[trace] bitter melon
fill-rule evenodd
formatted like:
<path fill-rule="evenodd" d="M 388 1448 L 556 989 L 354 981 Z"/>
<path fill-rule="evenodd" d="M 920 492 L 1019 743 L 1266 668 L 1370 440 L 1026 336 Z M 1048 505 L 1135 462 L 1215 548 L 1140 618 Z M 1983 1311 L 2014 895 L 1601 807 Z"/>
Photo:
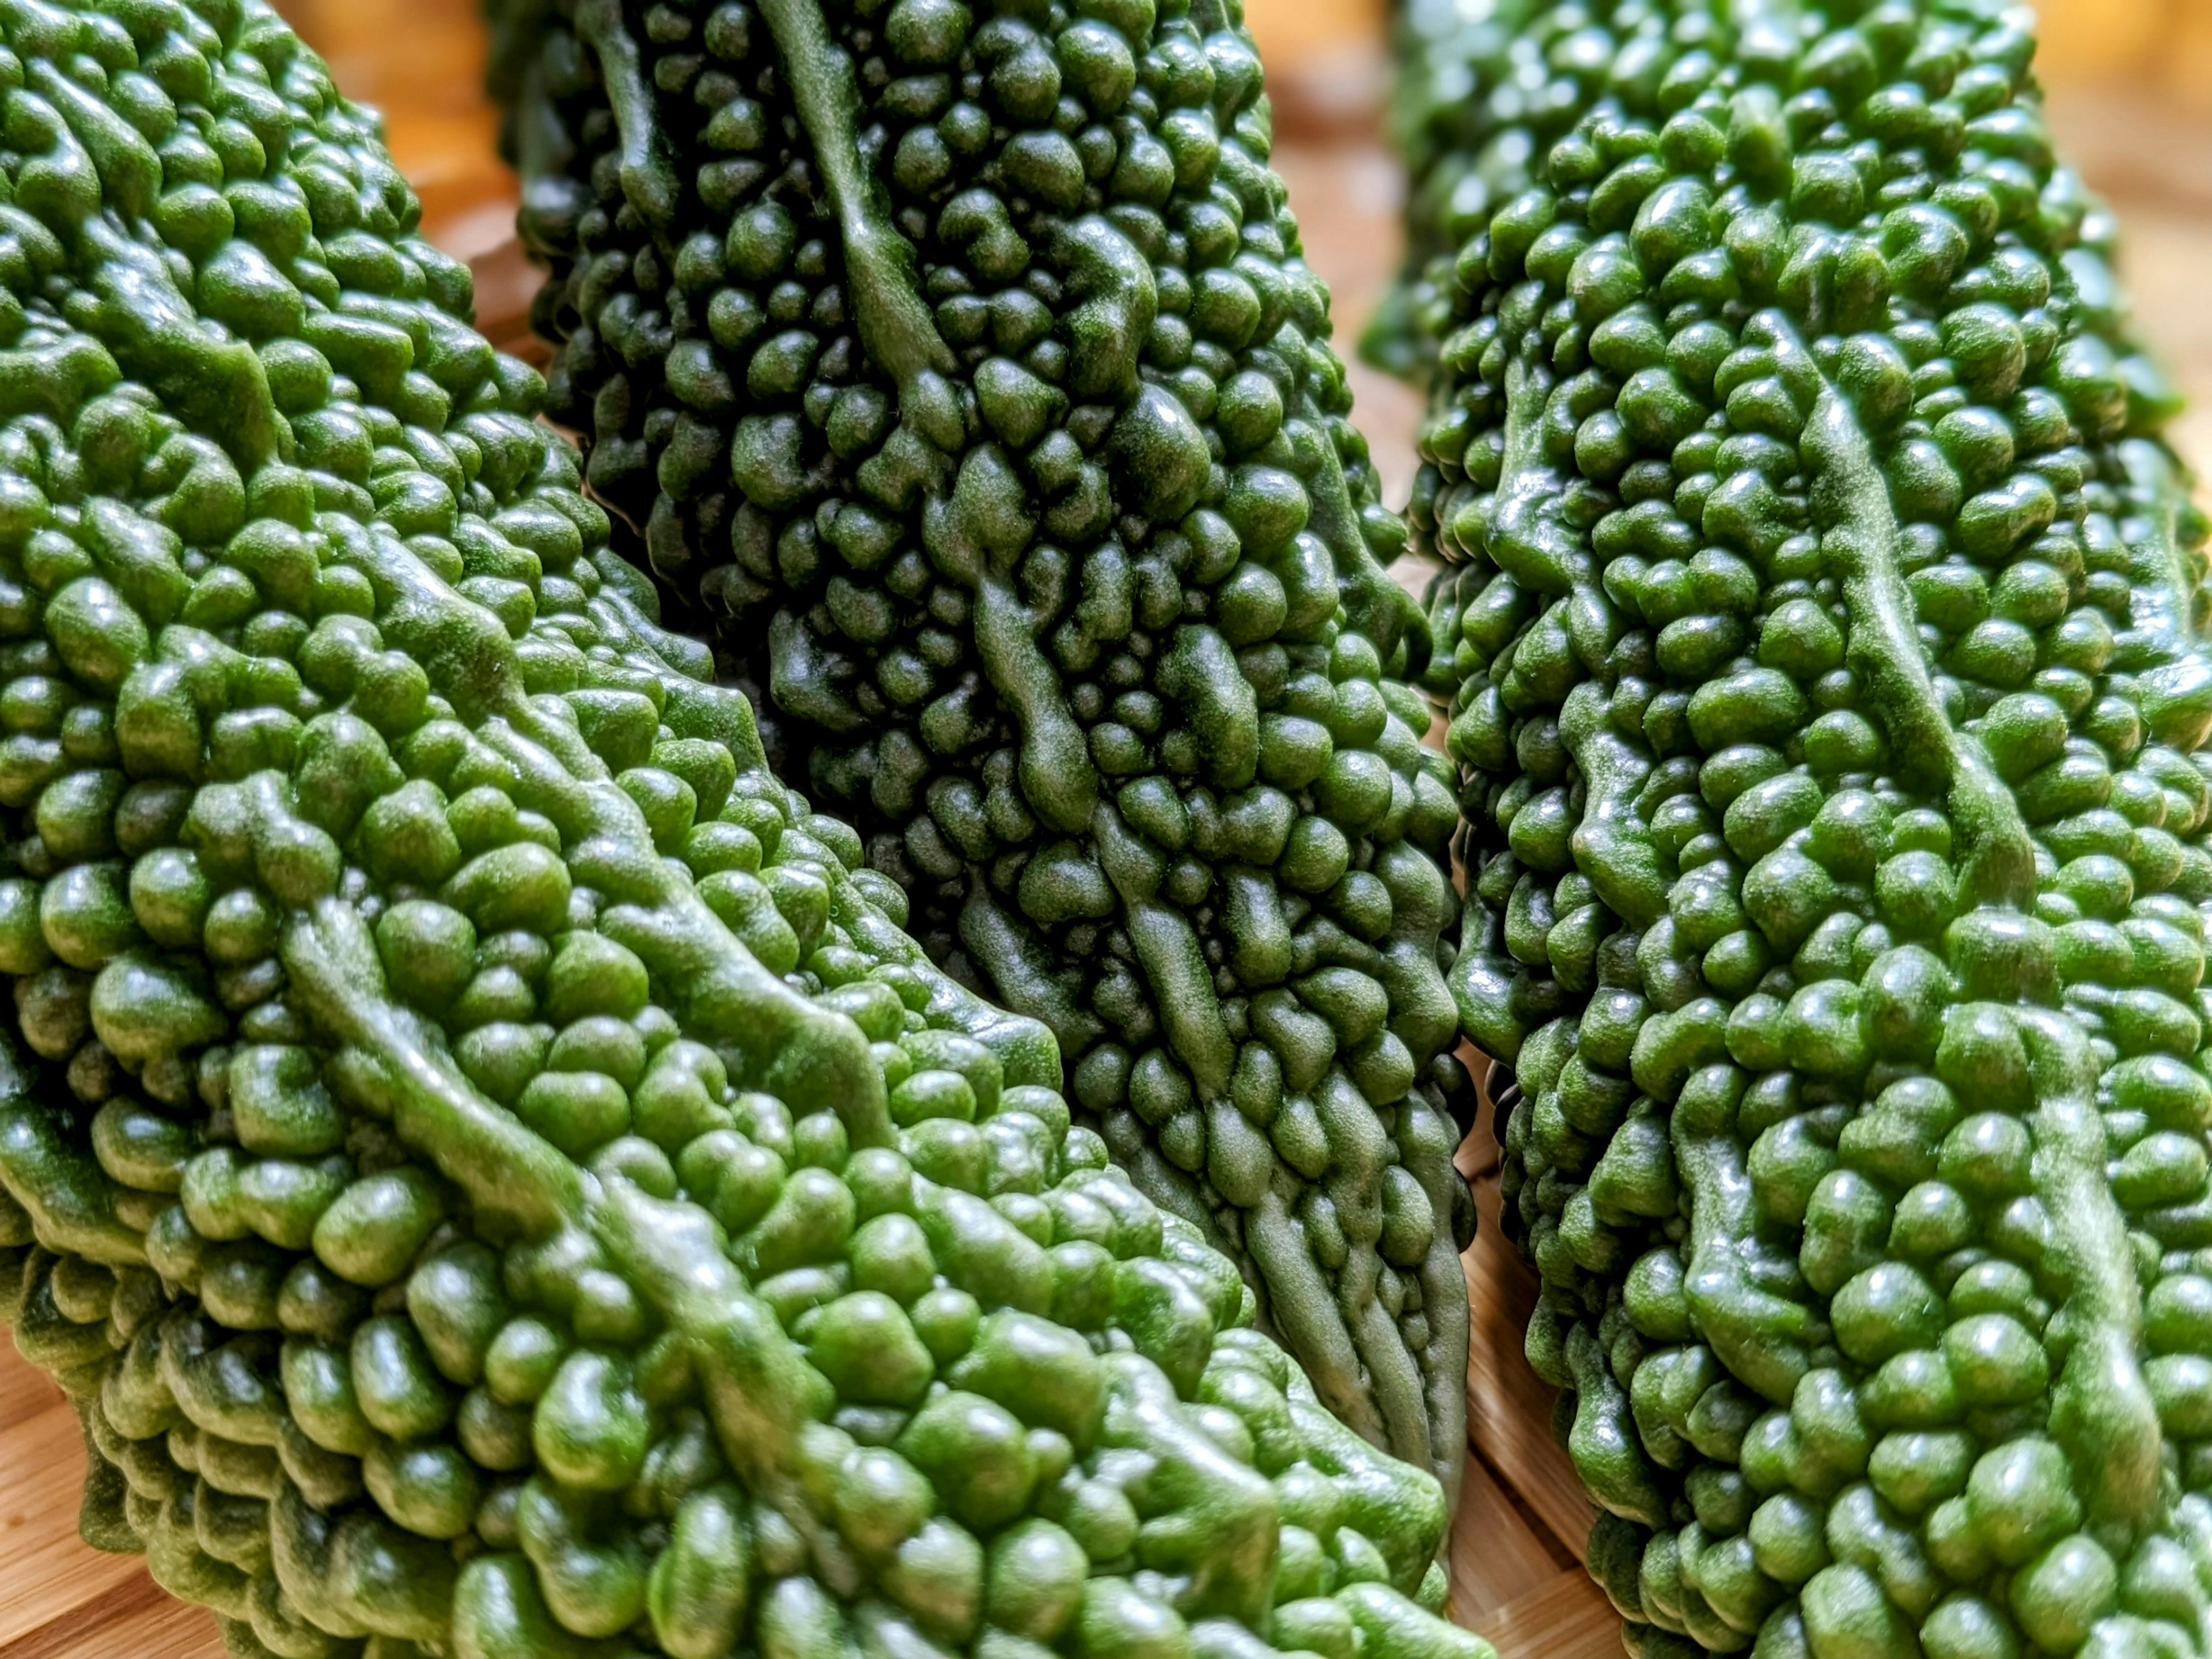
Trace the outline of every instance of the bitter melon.
<path fill-rule="evenodd" d="M 1601 1514 L 1589 1557 L 1644 1655 L 1751 1650 L 1763 1659 L 2212 1652 L 2212 1226 L 2204 938 L 2212 883 L 2206 526 L 2160 432 L 2173 398 L 2131 337 L 2111 264 L 2112 219 L 2054 158 L 2032 76 L 2032 19 L 1984 0 L 1720 6 L 1626 3 L 1549 8 L 1516 90 L 1547 124 L 1522 132 L 1531 182 L 1491 205 L 1431 289 L 1447 306 L 1411 520 L 1446 568 L 1432 592 L 1430 687 L 1450 703 L 1471 902 L 1452 984 L 1470 1036 L 1499 1062 L 1508 1218 L 1544 1283 L 1527 1348 L 1562 1395 L 1561 1431 Z"/>
<path fill-rule="evenodd" d="M 899 880 L 932 957 L 1060 1036 L 1072 1099 L 1143 1188 L 1231 1253 L 1326 1401 L 1370 1439 L 1454 1480 L 1463 1449 L 1467 1196 L 1450 1164 L 1470 1104 L 1442 976 L 1459 902 L 1437 861 L 1456 820 L 1449 763 L 1421 744 L 1429 714 L 1407 684 L 1409 600 L 1383 572 L 1404 532 L 1382 506 L 1328 337 L 1328 304 L 1273 172 L 1261 69 L 1232 0 L 1051 0 L 972 10 L 959 0 L 732 0 L 714 6 L 584 2 L 495 8 L 528 240 L 555 268 L 536 316 L 560 347 L 550 376 L 556 416 L 584 433 L 592 487 L 640 529 L 654 571 L 715 625 L 727 672 L 762 688 L 798 775 L 864 830 L 872 865 Z"/>
<path fill-rule="evenodd" d="M 0 1320 L 76 1403 L 91 1454 L 83 1529 L 104 1547 L 145 1549 L 158 1582 L 216 1612 L 240 1659 L 558 1659 L 568 1656 L 1259 1656 L 1278 1651 L 1487 1659 L 1488 1646 L 1437 1620 L 1441 1490 L 1343 1429 L 1263 1336 L 1234 1267 L 1111 1172 L 1097 1136 L 1070 1126 L 1051 1035 L 955 986 L 899 928 L 903 897 L 860 863 L 860 839 L 768 774 L 743 696 L 703 682 L 707 651 L 657 626 L 649 581 L 611 554 L 572 450 L 532 416 L 542 386 L 469 327 L 469 274 L 414 234 L 420 210 L 358 110 L 272 11 L 252 0 L 6 0 L 0 7 L 5 185 L 0 201 L 0 952 L 21 1038 L 0 1082 Z"/>

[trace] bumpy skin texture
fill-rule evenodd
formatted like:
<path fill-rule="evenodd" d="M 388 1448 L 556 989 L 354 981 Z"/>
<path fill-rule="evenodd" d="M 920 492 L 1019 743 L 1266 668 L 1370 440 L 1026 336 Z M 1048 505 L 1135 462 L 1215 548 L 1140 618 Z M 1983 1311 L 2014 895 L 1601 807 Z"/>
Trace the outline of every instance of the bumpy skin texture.
<path fill-rule="evenodd" d="M 144 1548 L 160 1583 L 217 1613 L 234 1654 L 299 1659 L 672 1655 L 1262 1656 L 1276 1650 L 1486 1659 L 1487 1646 L 1436 1619 L 1442 1492 L 1339 1425 L 1264 1336 L 1233 1267 L 1134 1191 L 1066 1110 L 1050 1034 L 953 984 L 898 927 L 903 898 L 860 863 L 860 841 L 766 773 L 744 697 L 697 680 L 707 653 L 656 626 L 647 580 L 611 556 L 568 447 L 530 417 L 541 387 L 469 329 L 467 273 L 411 235 L 418 210 L 361 112 L 264 7 L 131 0 L 67 9 L 18 0 L 0 9 L 9 158 L 0 247 L 9 344 L 0 350 L 0 797 L 13 872 L 0 885 L 0 942 L 23 1047 L 0 1103 L 0 1321 L 78 1403 L 92 1455 L 84 1530 L 107 1548 Z"/>
<path fill-rule="evenodd" d="M 1986 3 L 1866 7 L 1583 6 L 1549 13 L 1544 58 L 1578 116 L 1455 256 L 1413 520 L 1448 567 L 1433 590 L 1431 689 L 1450 700 L 1449 750 L 1464 768 L 1468 929 L 1452 981 L 1471 1037 L 1501 1062 L 1508 1220 L 1543 1275 L 1528 1355 L 1563 1394 L 1561 1430 L 1601 1508 L 1589 1558 L 1645 1654 L 1751 1650 L 1761 1655 L 2201 1654 L 2212 1650 L 2212 1237 L 2205 960 L 2212 673 L 2202 650 L 2205 527 L 2157 434 L 2172 399 L 2128 336 L 2108 260 L 2112 223 L 2052 157 L 2027 69 L 2034 42 L 2026 15 Z"/>
<path fill-rule="evenodd" d="M 1403 532 L 1381 506 L 1328 337 L 1327 293 L 1305 264 L 1273 173 L 1260 69 L 1232 4 L 1037 0 L 982 17 L 952 0 L 574 7 L 569 22 L 503 7 L 501 82 L 518 101 L 512 142 L 526 179 L 525 233 L 556 267 L 538 318 L 562 343 L 552 374 L 556 412 L 586 432 L 591 485 L 637 525 L 658 574 L 713 615 L 730 672 L 764 689 L 798 768 L 868 836 L 870 862 L 907 890 L 932 957 L 1060 1036 L 1072 1098 L 1142 1189 L 1231 1254 L 1325 1401 L 1368 1438 L 1453 1480 L 1463 1450 L 1464 1291 L 1458 1261 L 1473 1216 L 1449 1161 L 1470 1097 L 1443 977 L 1459 901 L 1437 864 L 1455 821 L 1449 763 L 1420 745 L 1428 713 L 1405 684 L 1410 602 L 1382 572 Z"/>

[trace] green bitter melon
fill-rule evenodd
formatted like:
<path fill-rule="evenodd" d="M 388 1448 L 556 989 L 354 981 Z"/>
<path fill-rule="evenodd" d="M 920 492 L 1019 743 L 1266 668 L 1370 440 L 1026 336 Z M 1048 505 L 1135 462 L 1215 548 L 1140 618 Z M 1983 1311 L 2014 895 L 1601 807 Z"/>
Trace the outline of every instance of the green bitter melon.
<path fill-rule="evenodd" d="M 240 1659 L 718 1659 L 720 1655 L 1257 1659 L 1273 1651 L 1486 1659 L 1488 1646 L 1436 1619 L 1442 1492 L 1339 1425 L 1265 1337 L 1234 1267 L 1134 1191 L 1066 1113 L 1050 1034 L 978 1002 L 899 931 L 902 896 L 860 864 L 860 840 L 767 772 L 744 697 L 706 683 L 707 651 L 658 627 L 648 580 L 611 554 L 572 450 L 532 418 L 541 383 L 471 329 L 469 273 L 414 235 L 419 208 L 358 110 L 271 10 L 250 0 L 5 0 L 0 6 L 0 956 L 16 1016 L 0 1098 L 0 1320 L 76 1403 L 91 1455 L 82 1528 L 103 1547 L 144 1549 L 159 1583 L 215 1612 Z"/>
<path fill-rule="evenodd" d="M 1438 863 L 1456 819 L 1449 763 L 1421 744 L 1429 714 L 1401 674 L 1424 639 L 1382 564 L 1402 546 L 1401 522 L 1382 508 L 1328 337 L 1328 304 L 1272 170 L 1261 69 L 1232 0 L 1035 0 L 975 10 L 956 0 L 783 0 L 691 6 L 497 6 L 527 238 L 555 266 L 536 315 L 561 347 L 550 375 L 556 415 L 584 432 L 592 487 L 639 527 L 654 571 L 715 623 L 727 670 L 762 688 L 798 772 L 864 830 L 872 866 L 900 881 L 932 957 L 1059 1035 L 1072 1098 L 1140 1186 L 1239 1259 L 1271 1324 L 1347 1423 L 1452 1484 L 1464 1449 L 1465 1295 L 1458 1259 L 1473 1214 L 1450 1160 L 1471 1106 L 1443 978 L 1459 902 Z"/>
<path fill-rule="evenodd" d="M 2205 524 L 2160 432 L 2173 399 L 2130 336 L 2111 265 L 2112 221 L 2054 156 L 2032 80 L 2032 19 L 1984 0 L 1729 6 L 1626 3 L 1549 9 L 1516 59 L 1530 127 L 1476 126 L 1486 155 L 1531 177 L 1491 204 L 1431 286 L 1435 377 L 1411 520 L 1446 568 L 1432 592 L 1431 690 L 1450 701 L 1449 750 L 1463 767 L 1469 910 L 1453 983 L 1470 1036 L 1500 1061 L 1508 1222 L 1542 1274 L 1528 1356 L 1562 1393 L 1561 1431 L 1602 1514 L 1589 1555 L 1644 1655 L 1751 1650 L 1763 1659 L 2212 1652 L 2212 1218 L 2204 943 L 2212 875 Z"/>
<path fill-rule="evenodd" d="M 1592 65 L 1588 51 L 1562 52 L 1559 43 L 1589 22 L 1588 9 L 1576 4 L 1544 9 L 1533 0 L 1499 0 L 1474 8 L 1453 0 L 1395 0 L 1389 10 L 1394 78 L 1384 118 L 1388 139 L 1407 175 L 1401 272 L 1376 307 L 1359 337 L 1360 355 L 1370 364 L 1413 380 L 1433 370 L 1437 343 L 1450 327 L 1455 254 L 1502 203 L 1525 188 L 1540 155 L 1586 111 L 1593 99 L 1589 79 L 1612 69 L 1612 55 Z M 1596 32 L 1610 49 L 1610 31 Z"/>

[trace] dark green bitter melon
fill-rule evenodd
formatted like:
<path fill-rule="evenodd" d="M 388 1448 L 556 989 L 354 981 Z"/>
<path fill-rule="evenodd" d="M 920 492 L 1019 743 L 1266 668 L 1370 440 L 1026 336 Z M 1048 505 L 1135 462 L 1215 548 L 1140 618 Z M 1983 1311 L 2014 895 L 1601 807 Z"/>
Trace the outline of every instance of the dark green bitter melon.
<path fill-rule="evenodd" d="M 584 432 L 591 486 L 640 529 L 654 571 L 715 624 L 726 672 L 762 689 L 797 775 L 863 830 L 872 865 L 900 881 L 932 957 L 1060 1036 L 1071 1099 L 1139 1184 L 1231 1253 L 1326 1401 L 1368 1437 L 1454 1481 L 1463 1448 L 1467 1196 L 1449 1163 L 1470 1103 L 1443 977 L 1459 901 L 1438 863 L 1456 819 L 1449 763 L 1421 744 L 1429 714 L 1401 675 L 1425 640 L 1382 565 L 1403 543 L 1352 427 L 1326 307 L 1273 173 L 1261 72 L 1232 0 L 1036 0 L 973 10 L 958 0 L 738 0 L 699 5 L 495 6 L 527 237 L 555 269 L 536 315 L 560 347 L 550 376 L 556 416 Z"/>
<path fill-rule="evenodd" d="M 267 7 L 234 0 L 0 3 L 0 958 L 15 1012 L 0 1096 L 0 1319 L 77 1405 L 91 1454 L 83 1530 L 104 1547 L 144 1549 L 159 1583 L 216 1613 L 239 1659 L 622 1659 L 622 1656 L 1243 1659 L 1283 1652 L 1487 1659 L 1488 1646 L 1437 1620 L 1442 1491 L 1340 1425 L 1267 1338 L 1234 1267 L 1133 1189 L 1064 1105 L 1050 1033 L 958 988 L 900 930 L 903 896 L 861 864 L 861 841 L 768 773 L 743 696 L 705 683 L 708 651 L 659 627 L 648 580 L 611 554 L 572 450 L 532 416 L 543 387 L 469 327 L 469 274 L 414 235 L 419 209 L 358 110 Z"/>
<path fill-rule="evenodd" d="M 1456 0 L 1395 0 L 1389 10 L 1394 80 L 1384 116 L 1387 136 L 1407 175 L 1400 277 L 1387 289 L 1361 335 L 1358 349 L 1366 362 L 1405 378 L 1419 380 L 1434 370 L 1437 343 L 1451 325 L 1455 253 L 1467 239 L 1482 229 L 1496 208 L 1525 188 L 1540 153 L 1575 123 L 1593 101 L 1589 84 L 1612 69 L 1613 36 L 1603 28 L 1577 37 L 1591 22 L 1587 9 L 1575 4 L 1545 8 L 1533 0 L 1500 0 L 1470 9 Z"/>
<path fill-rule="evenodd" d="M 1453 983 L 1470 1036 L 1502 1063 L 1508 1221 L 1544 1281 L 1528 1356 L 1562 1394 L 1561 1431 L 1602 1513 L 1589 1557 L 1644 1656 L 1750 1650 L 1761 1659 L 2212 1652 L 2212 1224 L 2204 939 L 2212 883 L 2206 526 L 2160 432 L 2173 399 L 2130 337 L 2111 265 L 2112 220 L 2054 159 L 2032 77 L 2027 15 L 1979 1 L 1730 7 L 1627 3 L 1549 8 L 1524 39 L 1527 187 L 1498 192 L 1436 277 L 1435 378 L 1412 521 L 1447 568 L 1432 592 L 1431 690 L 1449 700 L 1471 901 Z M 1493 161 L 1516 153 L 1508 122 L 1476 125 Z"/>

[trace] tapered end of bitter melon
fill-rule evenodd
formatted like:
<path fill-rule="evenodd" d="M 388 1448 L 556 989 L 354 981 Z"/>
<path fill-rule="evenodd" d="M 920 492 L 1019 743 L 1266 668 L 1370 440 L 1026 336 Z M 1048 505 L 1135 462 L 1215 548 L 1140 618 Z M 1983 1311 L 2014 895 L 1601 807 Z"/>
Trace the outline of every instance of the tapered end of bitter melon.
<path fill-rule="evenodd" d="M 1419 384 L 1434 372 L 1437 343 L 1449 330 L 1455 288 L 1452 265 L 1461 245 L 1482 228 L 1497 205 L 1525 188 L 1545 143 L 1572 122 L 1587 103 L 1581 84 L 1607 69 L 1594 40 L 1577 40 L 1562 50 L 1577 28 L 1602 39 L 1583 8 L 1545 8 L 1528 0 L 1500 0 L 1473 8 L 1454 0 L 1399 0 L 1390 16 L 1393 82 L 1383 118 L 1386 135 L 1407 173 L 1401 267 L 1361 332 L 1358 352 L 1370 365 Z"/>
<path fill-rule="evenodd" d="M 2035 44 L 2025 14 L 1986 4 L 1739 8 L 1726 19 L 1629 4 L 1555 9 L 1533 33 L 1556 114 L 1530 126 L 1532 178 L 1457 247 L 1412 519 L 1447 567 L 1431 592 L 1431 690 L 1449 702 L 1472 901 L 1453 983 L 1469 1033 L 1511 1066 L 1519 1097 L 1503 1124 L 1508 1224 L 1542 1275 L 1528 1357 L 1563 1394 L 1567 1447 L 1602 1512 L 1589 1558 L 1644 1654 L 1877 1655 L 2203 1653 L 2212 1577 L 2212 1200 L 2204 949 L 2212 900 L 2204 520 L 2160 433 L 2174 400 L 2130 335 L 2110 266 L 2112 221 L 2053 158 L 2028 68 Z"/>
<path fill-rule="evenodd" d="M 574 4 L 549 22 L 512 114 L 526 238 L 553 266 L 535 318 L 560 344 L 550 379 L 558 416 L 586 433 L 592 486 L 640 529 L 653 569 L 714 622 L 726 675 L 759 686 L 809 784 L 863 831 L 870 860 L 909 894 L 916 937 L 950 970 L 1055 1030 L 1073 1103 L 1140 1186 L 1239 1259 L 1267 1322 L 1361 1433 L 1453 1480 L 1464 1449 L 1464 1247 L 1474 1212 L 1449 1159 L 1473 1111 L 1443 975 L 1459 905 L 1442 862 L 1455 819 L 1448 761 L 1422 745 L 1429 713 L 1406 680 L 1427 640 L 1383 567 L 1402 547 L 1402 524 L 1383 507 L 1329 337 L 1328 293 L 1307 265 L 1276 174 L 1261 70 L 1235 3 L 1200 0 L 974 8 L 948 0 L 702 7 Z"/>
<path fill-rule="evenodd" d="M 860 865 L 860 838 L 767 773 L 744 699 L 707 683 L 708 652 L 657 625 L 650 584 L 611 555 L 568 447 L 531 416 L 543 388 L 470 329 L 468 273 L 413 236 L 417 204 L 325 70 L 263 6 L 95 1 L 0 12 L 9 195 L 0 218 L 0 950 L 21 1039 L 0 1066 L 0 1318 L 77 1404 L 91 1451 L 83 1530 L 102 1547 L 143 1547 L 157 1583 L 216 1613 L 239 1659 L 540 1659 L 641 1654 L 1251 1656 L 1285 1650 L 1487 1659 L 1487 1646 L 1437 1620 L 1440 1488 L 1335 1425 L 1252 1316 L 1236 1268 L 1110 1170 L 1097 1136 L 1071 1128 L 1050 1034 L 955 985 L 900 930 L 903 896 Z"/>

